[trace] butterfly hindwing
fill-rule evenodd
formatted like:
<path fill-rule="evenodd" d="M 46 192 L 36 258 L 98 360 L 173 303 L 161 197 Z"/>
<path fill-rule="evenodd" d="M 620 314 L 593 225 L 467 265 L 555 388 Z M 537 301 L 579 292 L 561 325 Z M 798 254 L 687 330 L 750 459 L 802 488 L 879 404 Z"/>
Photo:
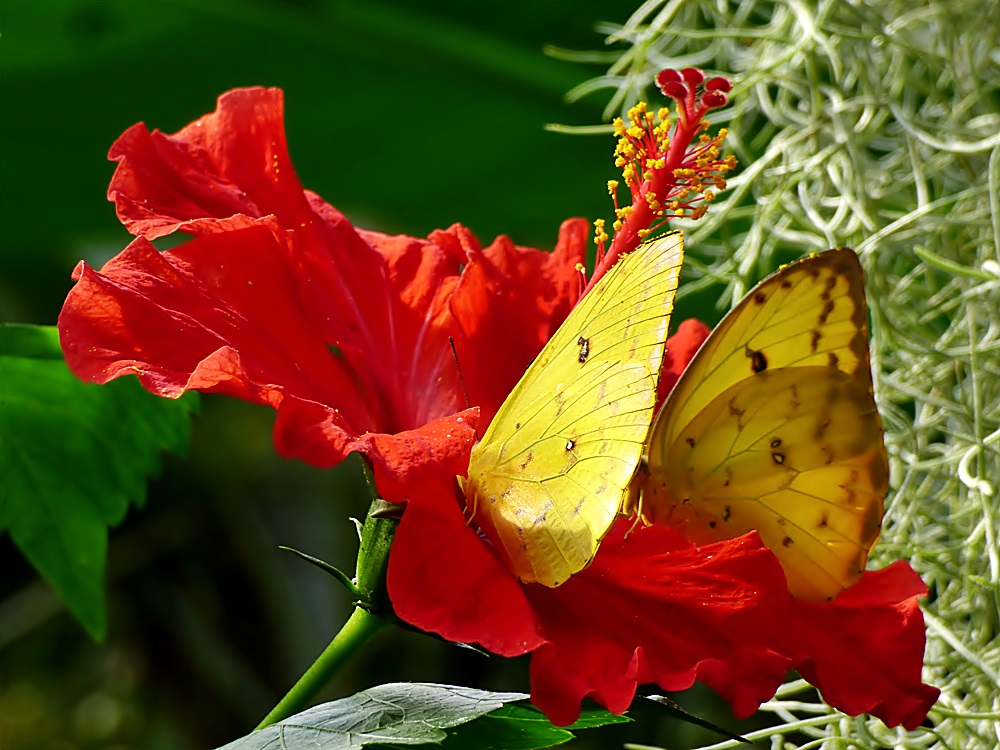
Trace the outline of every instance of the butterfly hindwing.
<path fill-rule="evenodd" d="M 617 515 L 638 466 L 655 406 L 656 386 L 683 254 L 681 233 L 673 233 L 643 245 L 619 261 L 577 305 L 510 394 L 472 454 L 466 493 L 476 523 L 490 536 L 521 580 L 555 587 L 588 564 Z"/>
<path fill-rule="evenodd" d="M 847 248 L 814 255 L 783 268 L 753 289 L 722 321 L 693 359 L 664 404 L 651 430 L 641 510 L 646 521 L 677 524 L 694 543 L 703 543 L 730 538 L 756 529 L 783 565 L 793 595 L 816 600 L 831 598 L 858 579 L 879 531 L 888 475 L 881 423 L 874 401 L 869 358 L 863 274 L 856 255 Z"/>

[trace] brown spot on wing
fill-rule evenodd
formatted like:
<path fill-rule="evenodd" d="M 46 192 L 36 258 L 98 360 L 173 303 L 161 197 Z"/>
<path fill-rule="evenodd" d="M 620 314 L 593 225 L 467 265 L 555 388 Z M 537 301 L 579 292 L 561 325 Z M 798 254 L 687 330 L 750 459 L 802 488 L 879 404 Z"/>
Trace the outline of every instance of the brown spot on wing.
<path fill-rule="evenodd" d="M 745 353 L 748 358 L 750 358 L 752 371 L 756 374 L 762 372 L 767 369 L 768 363 L 766 358 L 762 351 L 754 350 L 747 346 L 745 349 Z"/>
<path fill-rule="evenodd" d="M 833 300 L 827 300 L 824 304 L 818 322 L 820 326 L 825 325 L 830 315 L 835 310 L 835 304 Z"/>

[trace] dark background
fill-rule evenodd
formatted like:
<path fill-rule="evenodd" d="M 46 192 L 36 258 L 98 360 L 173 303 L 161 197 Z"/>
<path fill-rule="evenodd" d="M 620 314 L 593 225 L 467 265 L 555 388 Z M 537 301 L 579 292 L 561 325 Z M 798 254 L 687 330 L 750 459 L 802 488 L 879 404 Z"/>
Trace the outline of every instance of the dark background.
<path fill-rule="evenodd" d="M 625 21 L 630 5 L 584 0 L 513 4 L 506 2 L 324 2 L 320 0 L 229 2 L 102 0 L 3 0 L 0 18 L 0 320 L 52 325 L 71 282 L 69 274 L 80 257 L 98 265 L 129 243 L 104 195 L 114 166 L 105 158 L 113 139 L 137 120 L 170 133 L 214 109 L 216 97 L 231 87 L 261 84 L 285 89 L 288 144 L 302 181 L 363 227 L 420 236 L 457 221 L 471 228 L 484 244 L 503 232 L 520 244 L 551 249 L 561 219 L 611 215 L 605 182 L 614 176 L 612 137 L 571 136 L 543 131 L 544 123 L 599 123 L 605 97 L 567 105 L 565 92 L 603 70 L 546 57 L 541 48 L 601 49 L 596 21 Z M 145 503 L 112 532 L 108 566 L 109 634 L 105 644 L 93 644 L 4 535 L 0 539 L 0 749 L 181 748 L 215 747 L 248 732 L 319 653 L 349 614 L 350 598 L 326 575 L 276 548 L 288 544 L 351 571 L 357 542 L 350 516 L 363 517 L 367 503 L 356 461 L 326 472 L 278 459 L 270 442 L 271 410 L 221 398 L 205 397 L 187 456 L 170 458 Z M 527 661 L 492 658 L 393 628 L 382 634 L 328 687 L 327 700 L 387 681 L 440 681 L 486 688 L 527 690 Z M 686 727 L 664 719 L 662 709 L 638 707 L 636 725 L 593 732 L 587 746 L 618 746 L 627 739 L 680 746 L 692 740 Z M 700 693 L 694 703 L 702 713 L 715 710 Z"/>

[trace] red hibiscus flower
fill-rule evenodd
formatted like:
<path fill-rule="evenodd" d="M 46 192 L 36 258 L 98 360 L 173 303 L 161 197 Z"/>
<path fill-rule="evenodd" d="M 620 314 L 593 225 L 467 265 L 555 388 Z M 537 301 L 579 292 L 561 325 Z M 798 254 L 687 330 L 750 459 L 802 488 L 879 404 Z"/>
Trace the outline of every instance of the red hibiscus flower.
<path fill-rule="evenodd" d="M 171 136 L 134 125 L 113 145 L 109 157 L 119 163 L 108 192 L 124 225 L 139 237 L 99 272 L 81 262 L 58 323 L 68 365 L 81 378 L 101 383 L 132 372 L 150 391 L 173 398 L 188 390 L 225 393 L 276 408 L 275 441 L 281 453 L 326 468 L 355 450 L 370 456 L 381 485 L 396 487 L 401 494 L 382 493 L 391 500 L 406 500 L 407 477 L 427 463 L 452 475 L 464 472 L 477 421 L 476 409 L 467 411 L 449 338 L 455 340 L 469 396 L 488 421 L 527 365 L 575 303 L 582 285 L 576 266 L 585 259 L 587 225 L 580 219 L 564 222 L 553 253 L 518 247 L 503 236 L 483 250 L 469 231 L 457 225 L 423 240 L 355 229 L 338 211 L 300 185 L 290 162 L 284 138 L 282 91 L 258 89 L 235 90 L 220 98 L 218 109 Z M 160 254 L 149 241 L 180 229 L 197 238 Z"/>
<path fill-rule="evenodd" d="M 701 680 L 721 693 L 742 716 L 772 696 L 789 668 L 799 668 L 834 704 L 852 713 L 870 711 L 890 724 L 916 725 L 938 694 L 920 682 L 924 626 L 915 602 L 922 591 L 906 566 L 868 575 L 830 605 L 803 604 L 790 599 L 780 566 L 755 534 L 697 549 L 670 528 L 615 526 L 590 566 L 557 589 L 522 584 L 500 561 L 486 540 L 467 524 L 454 476 L 465 473 L 477 426 L 483 430 L 524 370 L 581 294 L 586 227 L 580 219 L 564 222 L 553 254 L 516 246 L 503 237 L 484 249 L 458 225 L 422 240 L 360 230 L 297 181 L 284 142 L 281 91 L 247 88 L 220 97 L 218 110 L 170 136 L 135 125 L 115 143 L 110 156 L 119 163 L 109 191 L 122 221 L 138 238 L 99 272 L 81 262 L 58 324 L 68 364 L 82 378 L 100 383 L 132 372 L 148 390 L 171 398 L 191 389 L 232 395 L 276 408 L 275 440 L 281 454 L 326 467 L 356 450 L 370 457 L 381 496 L 406 505 L 392 548 L 387 587 L 397 614 L 418 627 L 510 656 L 532 652 L 532 699 L 555 723 L 571 723 L 586 695 L 619 712 L 627 708 L 639 684 L 650 681 L 674 691 Z M 724 103 L 727 85 L 686 72 L 663 87 L 683 108 L 671 151 L 677 159 L 625 177 L 635 200 L 631 210 L 619 209 L 620 229 L 606 254 L 599 228 L 601 272 L 638 242 L 658 218 L 702 210 L 727 161 L 717 159 L 717 139 L 703 139 L 689 151 L 675 144 L 694 141 L 705 110 Z M 665 394 L 707 333 L 701 324 L 686 324 L 669 342 L 661 388 Z M 149 240 L 179 230 L 196 237 L 161 254 Z M 467 409 L 448 338 L 454 338 L 472 409 Z"/>

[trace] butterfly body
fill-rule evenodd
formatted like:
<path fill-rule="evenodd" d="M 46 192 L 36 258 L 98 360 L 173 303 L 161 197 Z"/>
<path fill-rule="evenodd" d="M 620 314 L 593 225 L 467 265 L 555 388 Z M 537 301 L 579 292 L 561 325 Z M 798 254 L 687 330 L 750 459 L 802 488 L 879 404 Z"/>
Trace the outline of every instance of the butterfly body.
<path fill-rule="evenodd" d="M 664 403 L 650 431 L 643 471 L 638 476 L 639 512 L 645 522 L 675 524 L 697 545 L 757 531 L 782 564 L 793 595 L 814 600 L 830 599 L 859 578 L 880 528 L 888 471 L 880 418 L 874 401 L 869 358 L 863 276 L 856 254 L 844 248 L 815 255 L 784 267 L 752 290 L 723 320 L 701 347 Z"/>

